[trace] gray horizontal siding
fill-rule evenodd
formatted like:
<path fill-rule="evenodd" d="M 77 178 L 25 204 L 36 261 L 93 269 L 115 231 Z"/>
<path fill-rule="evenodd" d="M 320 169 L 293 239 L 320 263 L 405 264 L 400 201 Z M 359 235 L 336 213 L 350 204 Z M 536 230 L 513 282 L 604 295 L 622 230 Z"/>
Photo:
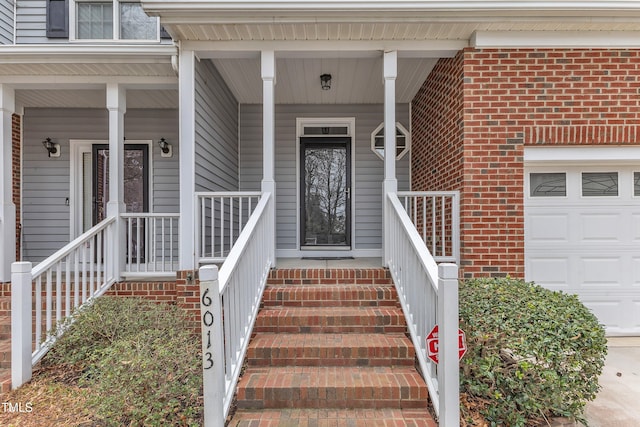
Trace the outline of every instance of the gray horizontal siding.
<path fill-rule="evenodd" d="M 14 0 L 4 0 L 0 2 L 0 44 L 13 44 L 14 34 Z"/>
<path fill-rule="evenodd" d="M 70 207 L 66 205 L 66 199 L 70 196 L 70 152 L 69 140 L 108 140 L 108 114 L 106 110 L 92 109 L 26 109 L 24 114 L 23 183 L 23 231 L 22 236 L 25 259 L 37 262 L 50 255 L 69 241 L 70 227 Z M 129 110 L 125 117 L 125 137 L 129 140 L 152 140 L 151 153 L 153 176 L 153 187 L 151 191 L 151 203 L 155 212 L 179 212 L 178 196 L 179 192 L 178 169 L 179 148 L 178 139 L 178 114 L 176 110 Z M 61 144 L 61 157 L 49 159 L 41 143 L 46 136 Z M 162 158 L 155 142 L 161 137 L 167 139 L 173 146 L 173 158 Z"/>
<path fill-rule="evenodd" d="M 380 249 L 382 240 L 382 201 L 383 161 L 370 150 L 370 134 L 383 120 L 383 105 L 276 105 L 276 180 L 277 204 L 277 248 L 282 249 L 293 249 L 297 247 L 296 234 L 298 221 L 297 200 L 296 118 L 327 117 L 355 117 L 355 137 L 352 142 L 355 159 L 355 172 L 352 190 L 355 200 L 355 230 L 354 249 Z M 262 105 L 241 105 L 240 158 L 241 173 L 240 180 L 242 190 L 259 190 L 262 177 Z M 397 174 L 398 182 L 400 190 L 409 188 L 409 155 L 397 162 Z M 408 128 L 409 116 L 409 108 L 406 103 L 397 107 L 397 120 Z"/>
<path fill-rule="evenodd" d="M 196 151 L 195 178 L 197 191 L 229 191 L 238 189 L 239 172 L 238 147 L 238 103 L 211 61 L 196 62 L 195 137 Z"/>
<path fill-rule="evenodd" d="M 48 39 L 46 36 L 46 0 L 16 0 L 16 43 L 21 44 L 46 43 L 53 41 L 58 43 L 67 41 L 63 39 Z"/>

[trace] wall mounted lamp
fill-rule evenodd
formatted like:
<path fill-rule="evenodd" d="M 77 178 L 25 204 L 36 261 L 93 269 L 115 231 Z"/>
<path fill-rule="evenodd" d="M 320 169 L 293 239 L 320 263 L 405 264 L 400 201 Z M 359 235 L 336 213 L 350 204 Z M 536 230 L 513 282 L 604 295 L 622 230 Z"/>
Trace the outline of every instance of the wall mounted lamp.
<path fill-rule="evenodd" d="M 332 77 L 331 74 L 323 74 L 320 76 L 321 86 L 322 90 L 330 90 L 331 88 L 331 81 Z"/>
<path fill-rule="evenodd" d="M 42 143 L 45 148 L 48 152 L 48 157 L 60 157 L 60 144 L 52 142 L 51 138 L 47 137 L 46 139 L 42 141 Z"/>
<path fill-rule="evenodd" d="M 172 157 L 172 145 L 165 140 L 165 138 L 161 138 L 158 142 L 158 144 L 161 150 L 161 157 Z"/>

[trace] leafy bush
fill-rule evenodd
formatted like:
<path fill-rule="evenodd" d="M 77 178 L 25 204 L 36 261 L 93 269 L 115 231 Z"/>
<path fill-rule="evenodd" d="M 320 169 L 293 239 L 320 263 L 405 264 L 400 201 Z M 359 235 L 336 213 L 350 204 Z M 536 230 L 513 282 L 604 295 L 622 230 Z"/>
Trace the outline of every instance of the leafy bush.
<path fill-rule="evenodd" d="M 460 327 L 466 332 L 468 351 L 461 363 L 461 391 L 484 403 L 483 414 L 491 426 L 524 426 L 530 421 L 552 416 L 567 416 L 585 422 L 582 416 L 585 404 L 594 399 L 599 388 L 598 377 L 602 370 L 607 351 L 604 330 L 595 317 L 575 296 L 550 291 L 534 284 L 508 278 L 500 279 L 472 279 L 460 285 Z"/>
<path fill-rule="evenodd" d="M 76 320 L 66 333 L 58 340 L 42 363 L 52 365 L 64 365 L 73 370 L 81 372 L 80 383 L 91 390 L 89 402 L 103 426 L 133 425 L 200 425 L 202 405 L 201 399 L 202 385 L 200 351 L 200 340 L 189 331 L 184 313 L 179 308 L 136 298 L 102 297 L 77 314 Z"/>

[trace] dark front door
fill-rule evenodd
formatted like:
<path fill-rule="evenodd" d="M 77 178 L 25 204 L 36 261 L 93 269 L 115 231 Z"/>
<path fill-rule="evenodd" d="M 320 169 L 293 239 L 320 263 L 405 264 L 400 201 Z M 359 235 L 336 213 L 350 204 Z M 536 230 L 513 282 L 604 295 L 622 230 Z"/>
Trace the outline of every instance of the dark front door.
<path fill-rule="evenodd" d="M 127 213 L 139 213 L 148 212 L 148 176 L 149 162 L 147 145 L 126 144 L 124 154 L 124 174 L 122 178 L 124 182 L 124 201 Z M 97 224 L 106 218 L 106 211 L 109 198 L 109 186 L 110 182 L 109 171 L 109 145 L 94 145 L 92 150 L 93 154 L 93 223 Z M 135 218 L 127 229 L 127 236 L 130 232 L 132 236 L 132 252 L 131 257 L 132 261 L 144 262 L 145 247 L 144 249 L 145 236 L 144 221 L 139 223 Z"/>
<path fill-rule="evenodd" d="M 351 247 L 351 167 L 350 138 L 338 137 L 314 137 L 312 138 L 301 138 L 301 174 L 301 247 Z"/>

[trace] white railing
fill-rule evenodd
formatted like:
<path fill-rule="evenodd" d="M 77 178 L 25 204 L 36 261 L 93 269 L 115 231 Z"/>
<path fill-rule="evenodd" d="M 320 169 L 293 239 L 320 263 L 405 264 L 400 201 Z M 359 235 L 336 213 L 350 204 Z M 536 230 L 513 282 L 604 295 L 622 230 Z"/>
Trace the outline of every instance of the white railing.
<path fill-rule="evenodd" d="M 101 295 L 115 282 L 114 266 L 115 217 L 110 217 L 92 228 L 33 268 L 31 262 L 17 262 L 12 265 L 11 303 L 12 369 L 12 387 L 16 388 L 30 380 L 33 366 L 42 358 L 57 339 L 56 328 L 77 309 L 88 301 Z M 32 323 L 35 327 L 34 334 Z"/>
<path fill-rule="evenodd" d="M 426 245 L 437 262 L 448 262 L 459 263 L 460 257 L 460 215 L 459 204 L 460 197 L 458 191 L 437 191 L 421 192 L 405 191 L 397 193 L 398 197 Z"/>
<path fill-rule="evenodd" d="M 219 420 L 224 426 L 224 420 L 229 412 L 244 359 L 269 273 L 275 262 L 275 255 L 273 251 L 274 227 L 275 222 L 274 211 L 274 201 L 270 193 L 264 193 L 257 204 L 253 213 L 219 271 L 217 284 L 201 283 L 201 290 L 206 286 L 219 291 L 209 297 L 215 300 L 212 306 L 207 306 L 205 295 L 201 295 L 201 302 L 213 316 L 203 314 L 203 327 L 214 325 L 219 328 L 219 333 L 214 333 L 210 342 L 203 343 L 204 369 L 209 365 L 218 372 L 214 384 L 224 385 L 223 398 L 214 402 L 206 401 L 205 406 L 212 405 L 216 408 L 215 413 L 224 415 Z M 205 266 L 200 269 L 201 273 L 206 269 L 217 269 L 217 266 Z M 209 393 L 205 390 L 205 397 Z"/>
<path fill-rule="evenodd" d="M 159 276 L 164 276 L 175 273 L 178 268 L 179 214 L 139 213 L 126 213 L 121 215 L 125 223 L 126 242 L 125 255 L 125 270 L 122 276 L 131 277 L 142 276 L 146 277 Z"/>
<path fill-rule="evenodd" d="M 251 215 L 256 208 L 262 194 L 261 192 L 196 192 L 198 213 L 197 220 L 196 260 L 202 263 L 222 263 L 226 258 L 245 227 Z"/>
<path fill-rule="evenodd" d="M 403 309 L 422 373 L 425 379 L 434 408 L 439 417 L 439 426 L 459 426 L 458 315 L 458 267 L 454 264 L 437 264 L 395 193 L 389 193 L 385 202 L 386 223 L 385 262 L 391 273 Z M 438 353 L 439 364 L 437 366 L 427 358 L 426 337 L 436 324 L 438 327 L 439 348 Z"/>

